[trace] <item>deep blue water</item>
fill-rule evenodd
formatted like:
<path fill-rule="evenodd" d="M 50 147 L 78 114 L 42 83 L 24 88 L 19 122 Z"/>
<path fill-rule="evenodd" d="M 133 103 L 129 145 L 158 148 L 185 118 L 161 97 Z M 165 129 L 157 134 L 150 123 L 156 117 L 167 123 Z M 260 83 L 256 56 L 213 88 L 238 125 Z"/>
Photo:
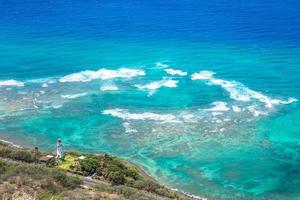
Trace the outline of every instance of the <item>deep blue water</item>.
<path fill-rule="evenodd" d="M 106 152 L 126 158 L 141 165 L 152 175 L 167 185 L 197 195 L 215 199 L 300 199 L 300 108 L 299 103 L 300 91 L 300 1 L 295 0 L 281 1 L 256 0 L 250 1 L 225 0 L 197 1 L 146 0 L 110 1 L 79 0 L 53 1 L 22 0 L 18 1 L 0 0 L 0 138 L 26 146 L 38 146 L 48 150 L 52 149 L 57 138 L 61 137 L 66 148 L 73 148 L 93 152 Z"/>

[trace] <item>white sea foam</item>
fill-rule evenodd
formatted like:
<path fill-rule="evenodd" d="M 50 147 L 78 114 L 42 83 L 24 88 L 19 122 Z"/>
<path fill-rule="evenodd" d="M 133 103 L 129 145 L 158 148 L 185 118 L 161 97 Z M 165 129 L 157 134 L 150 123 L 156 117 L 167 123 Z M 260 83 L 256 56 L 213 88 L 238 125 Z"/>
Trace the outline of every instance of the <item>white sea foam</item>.
<path fill-rule="evenodd" d="M 102 114 L 109 115 L 125 120 L 125 121 L 134 120 L 151 121 L 163 123 L 177 123 L 175 124 L 182 123 L 198 123 L 201 119 L 201 121 L 204 119 L 203 116 L 198 116 L 198 114 L 193 113 L 189 111 L 185 111 L 174 113 L 156 113 L 150 112 L 136 113 L 132 113 L 125 109 L 116 108 L 114 109 L 103 110 Z"/>
<path fill-rule="evenodd" d="M 79 94 L 75 94 L 69 95 L 70 94 L 66 95 L 61 95 L 62 98 L 69 99 L 74 99 L 85 96 L 89 93 L 77 93 Z"/>
<path fill-rule="evenodd" d="M 57 109 L 62 108 L 64 106 L 61 104 L 57 104 L 59 105 L 52 105 L 52 108 Z"/>
<path fill-rule="evenodd" d="M 158 62 L 157 61 L 156 66 L 160 68 L 165 68 L 169 67 L 169 65 Z"/>
<path fill-rule="evenodd" d="M 194 114 L 184 113 L 182 113 L 180 117 L 182 118 L 184 122 L 191 123 L 197 123 L 197 120 Z"/>
<path fill-rule="evenodd" d="M 63 107 L 63 104 L 58 104 L 54 103 L 50 105 L 44 105 L 43 108 L 46 109 L 59 109 Z"/>
<path fill-rule="evenodd" d="M 266 107 L 270 108 L 274 105 L 283 104 L 288 104 L 298 100 L 294 98 L 288 98 L 290 99 L 286 100 L 273 99 L 261 93 L 248 88 L 242 84 L 234 81 L 229 81 L 216 78 L 214 76 L 215 73 L 210 71 L 200 71 L 202 72 L 192 74 L 191 79 L 194 80 L 204 80 L 208 82 L 208 84 L 221 86 L 221 87 L 227 91 L 232 99 L 239 101 L 247 101 L 256 100 L 261 102 L 265 104 Z"/>
<path fill-rule="evenodd" d="M 268 115 L 269 114 L 265 111 L 262 111 L 257 108 L 256 106 L 252 105 L 253 106 L 248 106 L 247 109 L 249 112 L 253 114 L 254 117 L 255 115 L 255 117 Z"/>
<path fill-rule="evenodd" d="M 125 120 L 145 120 L 158 121 L 164 123 L 177 123 L 179 122 L 175 115 L 169 114 L 160 114 L 148 112 L 140 113 L 130 113 L 128 110 L 116 108 L 117 109 L 109 109 L 102 112 L 102 113 L 106 115 L 110 115 Z"/>
<path fill-rule="evenodd" d="M 181 70 L 177 70 L 169 68 L 167 68 L 166 70 L 165 68 L 165 72 L 171 75 L 186 76 L 187 74 L 188 73 Z"/>
<path fill-rule="evenodd" d="M 6 80 L 4 81 L 0 81 L 0 88 L 2 86 L 6 87 L 5 86 L 7 87 L 8 86 L 23 87 L 24 85 L 24 83 L 19 81 L 13 80 Z"/>
<path fill-rule="evenodd" d="M 215 112 L 215 111 L 211 113 L 213 115 L 211 116 L 216 116 L 223 115 L 223 112 Z"/>
<path fill-rule="evenodd" d="M 48 84 L 47 83 L 43 83 L 42 86 L 44 88 L 48 87 Z"/>
<path fill-rule="evenodd" d="M 105 80 L 119 78 L 132 78 L 138 76 L 145 76 L 145 72 L 142 70 L 125 68 L 121 68 L 116 70 L 112 70 L 103 68 L 101 70 L 95 71 L 88 70 L 77 73 L 74 73 L 63 77 L 58 81 L 63 82 L 88 82 L 97 79 Z"/>
<path fill-rule="evenodd" d="M 128 133 L 134 133 L 138 132 L 136 129 L 132 128 L 130 123 L 128 122 L 124 122 L 123 125 L 124 129 L 125 127 L 125 132 Z"/>
<path fill-rule="evenodd" d="M 206 80 L 212 78 L 215 73 L 211 71 L 200 71 L 202 72 L 192 74 L 191 79 L 194 80 Z"/>
<path fill-rule="evenodd" d="M 265 103 L 265 106 L 269 108 L 270 108 L 274 105 L 283 104 L 289 104 L 294 102 L 298 100 L 294 98 L 289 98 L 286 100 L 273 99 L 259 92 L 257 92 L 248 88 L 244 88 L 246 96 L 249 98 L 256 99 L 260 101 L 261 102 Z"/>
<path fill-rule="evenodd" d="M 141 90 L 147 90 L 149 91 L 149 95 L 151 95 L 158 89 L 162 87 L 174 88 L 177 87 L 178 81 L 176 80 L 169 79 L 165 78 L 165 79 L 158 81 L 154 81 L 148 84 L 144 85 L 138 85 L 138 84 L 134 86 Z"/>
<path fill-rule="evenodd" d="M 101 86 L 100 89 L 102 91 L 115 91 L 119 90 L 118 86 L 116 85 L 109 84 L 105 84 Z"/>
<path fill-rule="evenodd" d="M 46 78 L 42 78 L 32 79 L 25 82 L 31 83 L 44 84 L 44 83 L 51 84 L 52 84 L 57 82 L 57 78 L 53 77 L 50 77 Z"/>
<path fill-rule="evenodd" d="M 57 80 L 53 79 L 51 79 L 46 82 L 49 84 L 53 84 L 57 82 Z"/>
<path fill-rule="evenodd" d="M 232 106 L 232 110 L 235 112 L 241 112 L 241 108 L 237 106 Z"/>
<path fill-rule="evenodd" d="M 212 103 L 213 107 L 208 109 L 204 109 L 207 110 L 215 112 L 221 112 L 230 110 L 230 108 L 228 107 L 226 102 L 218 101 Z"/>

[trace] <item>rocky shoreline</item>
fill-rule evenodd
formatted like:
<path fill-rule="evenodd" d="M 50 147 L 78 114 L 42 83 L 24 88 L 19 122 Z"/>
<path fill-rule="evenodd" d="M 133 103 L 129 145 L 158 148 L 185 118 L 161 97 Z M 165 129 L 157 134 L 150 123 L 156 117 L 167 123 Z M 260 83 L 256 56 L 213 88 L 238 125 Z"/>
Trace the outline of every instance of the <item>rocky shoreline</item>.
<path fill-rule="evenodd" d="M 165 188 L 165 191 L 169 191 L 169 193 L 174 193 L 176 198 L 173 199 L 189 199 L 206 200 L 206 198 L 195 196 L 183 191 L 160 184 L 159 181 L 158 181 L 148 173 L 141 167 L 127 160 L 117 158 L 115 158 L 119 160 L 127 166 L 131 167 L 137 170 L 140 175 L 146 180 L 150 180 L 153 183 L 160 185 L 161 188 Z M 12 142 L 0 139 L 0 142 L 12 148 L 16 148 L 22 150 L 31 150 L 18 145 L 17 145 Z M 173 198 L 168 198 L 171 199 Z M 0 158 L 1 160 L 1 156 Z"/>

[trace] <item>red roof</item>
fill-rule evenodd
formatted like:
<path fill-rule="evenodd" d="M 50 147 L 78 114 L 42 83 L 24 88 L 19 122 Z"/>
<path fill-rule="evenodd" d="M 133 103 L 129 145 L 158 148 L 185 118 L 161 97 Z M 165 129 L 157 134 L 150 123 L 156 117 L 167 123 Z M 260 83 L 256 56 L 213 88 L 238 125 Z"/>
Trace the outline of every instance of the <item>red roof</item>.
<path fill-rule="evenodd" d="M 53 157 L 43 156 L 39 158 L 39 161 L 46 162 L 52 159 L 53 159 Z"/>

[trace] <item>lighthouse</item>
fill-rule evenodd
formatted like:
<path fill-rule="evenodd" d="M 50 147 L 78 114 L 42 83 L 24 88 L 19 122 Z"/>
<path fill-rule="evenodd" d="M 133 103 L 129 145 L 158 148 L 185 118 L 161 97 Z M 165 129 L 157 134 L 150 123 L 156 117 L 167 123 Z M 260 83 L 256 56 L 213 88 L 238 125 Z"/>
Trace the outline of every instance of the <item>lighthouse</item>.
<path fill-rule="evenodd" d="M 63 158 L 64 157 L 64 153 L 63 149 L 62 140 L 59 138 L 58 138 L 56 147 L 56 151 L 55 151 L 57 159 L 58 158 Z"/>

